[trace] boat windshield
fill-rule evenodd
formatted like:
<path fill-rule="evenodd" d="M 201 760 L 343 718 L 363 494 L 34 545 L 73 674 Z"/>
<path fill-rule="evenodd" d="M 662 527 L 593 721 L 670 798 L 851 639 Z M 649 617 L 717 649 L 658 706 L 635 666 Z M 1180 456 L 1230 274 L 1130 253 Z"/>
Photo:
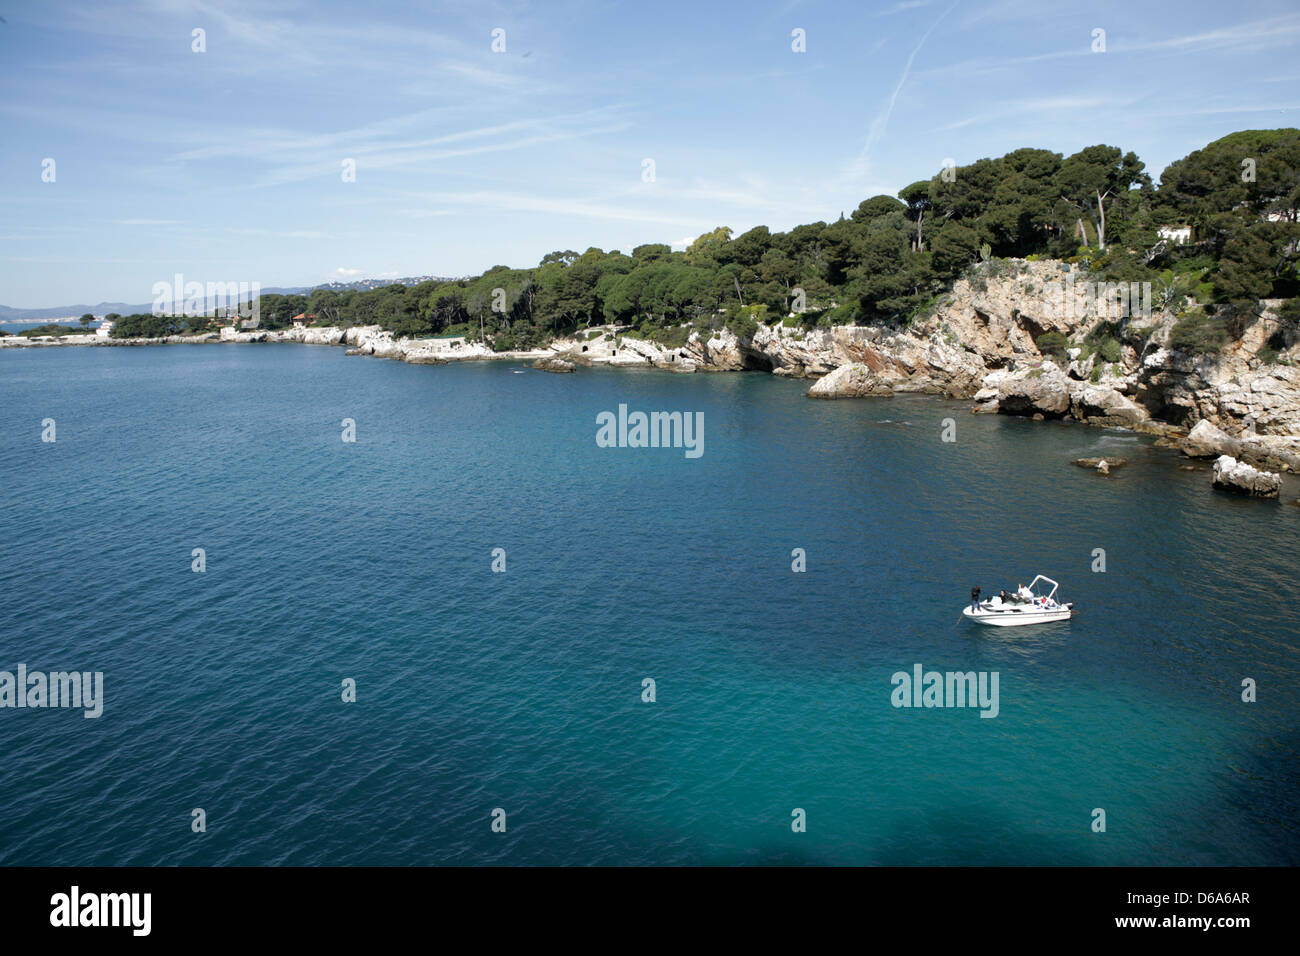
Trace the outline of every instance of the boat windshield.
<path fill-rule="evenodd" d="M 1042 575 L 1037 575 L 1030 584 L 1029 588 L 1036 598 L 1052 598 L 1059 585 L 1053 580 Z"/>

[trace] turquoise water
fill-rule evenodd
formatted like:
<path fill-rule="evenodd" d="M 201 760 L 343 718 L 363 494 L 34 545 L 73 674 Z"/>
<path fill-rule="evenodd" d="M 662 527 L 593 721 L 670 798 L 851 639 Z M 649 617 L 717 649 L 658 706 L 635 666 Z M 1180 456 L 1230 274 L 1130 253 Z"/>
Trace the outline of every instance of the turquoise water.
<path fill-rule="evenodd" d="M 1298 598 L 1300 508 L 1212 493 L 1207 471 L 1178 471 L 1176 455 L 1123 432 L 968 414 L 967 404 L 926 397 L 814 403 L 799 384 L 760 374 L 693 375 L 595 369 L 551 376 L 508 362 L 419 367 L 299 346 L 180 346 L 160 348 L 23 350 L 0 353 L 0 472 L 6 493 L 0 528 L 1 669 L 104 671 L 104 716 L 92 721 L 71 710 L 0 709 L 0 864 L 1300 864 Z M 1070 623 L 1001 631 L 959 619 L 971 585 L 1006 588 L 1042 571 L 1082 610 Z M 999 672 L 1001 713 L 891 707 L 892 673 L 930 669 Z M 596 446 L 596 414 L 629 409 L 704 412 L 705 453 Z M 1133 460 L 1110 481 L 1070 465 L 1071 458 L 1103 453 Z M 791 573 L 792 548 L 806 549 L 808 572 Z M 206 810 L 207 833 L 191 833 L 191 810 Z M 1258 682 L 1258 702 L 1239 700 L 1245 677 Z M 1091 832 L 1093 808 L 1106 809 L 1107 832 Z M 491 572 L 493 548 L 506 549 L 506 573 Z M 357 681 L 357 702 L 341 701 L 342 679 Z M 1107 572 L 1092 573 L 1093 549 L 1105 548 Z M 356 420 L 356 443 L 341 441 L 343 418 Z M 207 571 L 191 572 L 191 549 L 202 547 Z M 57 441 L 40 441 L 44 418 L 56 420 Z M 791 831 L 793 809 L 806 811 L 807 832 Z M 645 677 L 656 680 L 656 702 L 641 701 Z M 506 833 L 490 829 L 496 807 L 506 810 Z M 957 441 L 941 442 L 944 418 L 953 418 Z"/>

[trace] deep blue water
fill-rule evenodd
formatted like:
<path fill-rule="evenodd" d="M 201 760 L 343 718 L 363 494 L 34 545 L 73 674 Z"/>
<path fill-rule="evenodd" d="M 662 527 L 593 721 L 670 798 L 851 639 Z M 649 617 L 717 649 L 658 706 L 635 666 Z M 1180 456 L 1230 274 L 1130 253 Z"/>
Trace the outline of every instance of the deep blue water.
<path fill-rule="evenodd" d="M 505 362 L 422 367 L 297 346 L 180 346 L 155 348 L 14 350 L 1 353 L 0 670 L 103 670 L 106 706 L 97 721 L 70 710 L 0 709 L 0 864 L 1300 864 L 1300 669 L 1297 665 L 1300 508 L 1213 493 L 1207 471 L 1179 471 L 1177 455 L 1127 433 L 969 414 L 966 404 L 925 397 L 814 403 L 802 384 L 759 374 L 693 375 L 594 369 L 554 376 Z M 1008 587 L 1042 571 L 1082 610 L 1069 624 L 1003 630 L 966 625 L 958 616 L 972 585 Z M 704 412 L 705 454 L 691 461 L 680 450 L 597 447 L 596 414 L 616 407 Z M 927 668 L 1000 673 L 1000 713 L 891 707 L 892 673 Z M 1133 460 L 1110 481 L 1070 465 L 1071 458 L 1101 453 Z M 808 572 L 791 573 L 791 549 L 806 549 Z M 356 679 L 358 701 L 341 701 L 342 679 Z M 190 831 L 195 807 L 207 811 L 207 833 Z M 1107 832 L 1091 832 L 1093 808 L 1106 809 Z M 1245 677 L 1258 682 L 1257 702 L 1240 701 Z M 1092 573 L 1093 548 L 1106 549 L 1107 572 Z M 806 810 L 807 833 L 791 831 L 793 808 Z M 342 418 L 355 419 L 357 442 L 342 442 Z M 657 681 L 657 702 L 641 702 L 645 677 Z M 490 830 L 495 807 L 507 811 L 505 834 Z M 40 441 L 44 418 L 56 419 L 56 442 Z M 490 571 L 496 547 L 506 549 L 506 573 Z M 945 417 L 955 420 L 957 442 L 940 441 Z M 196 547 L 206 549 L 206 572 L 190 570 Z"/>

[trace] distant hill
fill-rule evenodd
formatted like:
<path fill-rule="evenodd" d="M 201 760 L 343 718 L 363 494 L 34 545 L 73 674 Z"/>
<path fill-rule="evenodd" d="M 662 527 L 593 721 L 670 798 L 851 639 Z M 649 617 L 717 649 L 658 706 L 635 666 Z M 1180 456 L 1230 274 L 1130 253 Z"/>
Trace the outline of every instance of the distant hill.
<path fill-rule="evenodd" d="M 392 279 L 366 279 L 349 282 L 332 282 L 313 287 L 312 289 L 322 288 L 338 292 L 347 291 L 367 291 L 384 286 L 396 284 L 411 286 L 430 281 L 447 282 L 470 277 L 455 277 L 427 276 L 407 277 Z M 303 290 L 283 290 L 289 292 Z M 263 290 L 269 292 L 281 290 Z"/>
<path fill-rule="evenodd" d="M 132 304 L 121 302 L 101 302 L 94 305 L 79 304 L 54 307 L 24 309 L 0 305 L 0 324 L 5 324 L 38 320 L 76 319 L 87 312 L 101 318 L 110 312 L 125 315 L 151 312 L 152 303 Z M 260 291 L 267 294 L 295 294 L 308 293 L 319 288 L 338 292 L 351 291 L 366 291 L 392 284 L 414 285 L 425 281 L 453 281 L 449 278 L 434 276 L 420 276 L 391 279 L 364 279 L 348 282 L 331 282 L 309 287 L 283 287 L 265 288 Z M 211 308 L 219 303 L 212 303 Z"/>

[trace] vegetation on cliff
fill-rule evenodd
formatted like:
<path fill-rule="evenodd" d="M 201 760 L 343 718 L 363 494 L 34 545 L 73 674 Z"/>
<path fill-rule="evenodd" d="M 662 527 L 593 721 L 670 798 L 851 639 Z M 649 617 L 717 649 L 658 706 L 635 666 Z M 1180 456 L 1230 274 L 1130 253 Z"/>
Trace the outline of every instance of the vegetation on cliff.
<path fill-rule="evenodd" d="M 845 219 L 801 225 L 783 233 L 759 226 L 735 237 L 726 226 L 701 235 L 683 252 L 658 243 L 623 251 L 555 251 L 530 270 L 497 266 L 474 278 L 343 292 L 320 288 L 307 295 L 262 295 L 260 309 L 262 328 L 284 328 L 299 314 L 316 326 L 378 325 L 400 336 L 459 334 L 489 341 L 497 350 L 526 348 L 594 324 L 617 323 L 644 337 L 670 342 L 686 336 L 685 325 L 704 330 L 726 326 L 742 338 L 752 334 L 758 323 L 798 311 L 800 324 L 903 324 L 925 311 L 962 274 L 995 275 L 1001 257 L 1058 258 L 1080 264 L 1102 280 L 1151 282 L 1159 305 L 1181 314 L 1193 296 L 1200 305 L 1178 336 L 1190 349 L 1213 350 L 1266 298 L 1294 299 L 1300 289 L 1297 268 L 1300 233 L 1300 129 L 1234 132 L 1170 165 L 1155 184 L 1136 155 L 1108 145 L 1090 146 L 1070 156 L 1032 147 L 946 170 L 907 186 L 895 197 L 880 195 L 865 200 Z M 203 317 L 127 316 L 116 323 L 116 337 L 157 336 L 209 328 Z M 1085 344 L 1111 362 L 1125 330 L 1114 327 Z M 1190 242 L 1160 237 L 1160 227 L 1190 227 Z M 1300 309 L 1293 301 L 1282 312 L 1294 324 Z"/>

